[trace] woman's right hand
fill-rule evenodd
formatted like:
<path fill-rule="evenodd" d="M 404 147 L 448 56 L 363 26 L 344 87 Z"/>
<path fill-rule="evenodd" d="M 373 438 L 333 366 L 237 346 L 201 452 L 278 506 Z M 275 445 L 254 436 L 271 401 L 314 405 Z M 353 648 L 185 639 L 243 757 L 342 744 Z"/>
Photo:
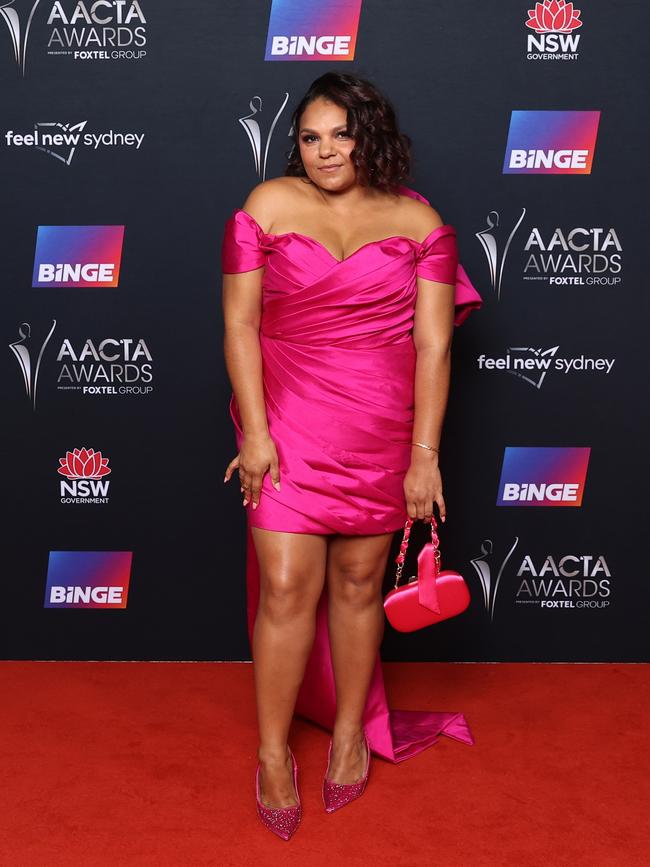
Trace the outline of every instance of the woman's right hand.
<path fill-rule="evenodd" d="M 272 483 L 276 489 L 280 491 L 280 482 L 279 461 L 276 446 L 269 434 L 262 435 L 244 435 L 239 453 L 228 465 L 225 475 L 224 482 L 229 480 L 235 469 L 239 469 L 239 475 L 241 490 L 244 494 L 243 506 L 246 506 L 251 498 L 253 510 L 258 507 L 264 474 L 269 471 Z"/>

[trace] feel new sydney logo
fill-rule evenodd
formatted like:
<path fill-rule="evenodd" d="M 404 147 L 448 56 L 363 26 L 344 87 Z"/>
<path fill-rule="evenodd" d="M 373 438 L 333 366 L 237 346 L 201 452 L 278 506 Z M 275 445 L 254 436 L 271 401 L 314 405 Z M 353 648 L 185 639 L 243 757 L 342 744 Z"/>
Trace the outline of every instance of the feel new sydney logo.
<path fill-rule="evenodd" d="M 76 123 L 52 121 L 34 123 L 32 131 L 5 130 L 3 138 L 6 147 L 16 151 L 25 148 L 41 151 L 59 162 L 70 166 L 77 150 L 82 149 L 94 152 L 106 149 L 123 148 L 139 151 L 146 135 L 142 132 L 127 132 L 113 129 L 98 131 L 87 129 L 88 121 L 84 120 Z"/>
<path fill-rule="evenodd" d="M 615 358 L 588 356 L 584 354 L 569 356 L 561 354 L 559 345 L 546 348 L 540 347 L 520 346 L 508 347 L 503 355 L 482 354 L 477 357 L 477 366 L 479 371 L 503 371 L 540 390 L 548 374 L 553 372 L 568 375 L 587 374 L 592 373 L 610 375 L 615 363 Z"/>

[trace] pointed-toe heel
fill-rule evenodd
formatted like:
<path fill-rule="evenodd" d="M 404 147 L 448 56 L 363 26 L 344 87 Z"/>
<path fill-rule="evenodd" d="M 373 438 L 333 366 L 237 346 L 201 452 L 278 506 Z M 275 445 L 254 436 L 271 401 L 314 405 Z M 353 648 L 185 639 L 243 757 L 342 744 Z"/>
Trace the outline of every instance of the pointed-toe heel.
<path fill-rule="evenodd" d="M 327 779 L 332 747 L 332 739 L 330 739 L 328 751 L 327 768 L 323 781 L 322 792 L 323 801 L 326 812 L 331 813 L 361 796 L 367 784 L 370 761 L 370 749 L 367 736 L 364 729 L 364 740 L 367 753 L 365 771 L 360 780 L 351 784 L 339 784 Z"/>
<path fill-rule="evenodd" d="M 284 840 L 289 840 L 299 825 L 302 813 L 301 801 L 298 789 L 298 766 L 292 751 L 288 748 L 292 761 L 294 786 L 298 803 L 287 807 L 279 808 L 268 807 L 262 803 L 259 780 L 261 763 L 258 762 L 256 773 L 256 802 L 258 815 L 265 826 Z"/>

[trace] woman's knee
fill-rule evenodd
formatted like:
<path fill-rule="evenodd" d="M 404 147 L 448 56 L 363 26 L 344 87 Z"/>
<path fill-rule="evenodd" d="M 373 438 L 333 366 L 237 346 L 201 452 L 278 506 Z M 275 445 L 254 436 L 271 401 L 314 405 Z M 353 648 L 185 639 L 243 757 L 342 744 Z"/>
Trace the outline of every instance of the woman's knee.
<path fill-rule="evenodd" d="M 264 615 L 277 623 L 292 621 L 301 616 L 310 616 L 314 613 L 317 600 L 314 599 L 314 592 L 304 575 L 295 572 L 289 573 L 282 570 L 261 575 L 261 579 L 259 609 Z"/>
<path fill-rule="evenodd" d="M 366 606 L 375 602 L 379 594 L 384 572 L 384 564 L 374 560 L 370 561 L 363 559 L 343 559 L 330 566 L 328 590 L 336 600 L 359 607 Z"/>
<path fill-rule="evenodd" d="M 259 608 L 264 615 L 279 623 L 289 622 L 301 616 L 313 616 L 324 583 L 327 542 L 325 538 L 317 535 L 280 532 L 253 528 L 253 535 L 260 572 L 260 595 Z"/>

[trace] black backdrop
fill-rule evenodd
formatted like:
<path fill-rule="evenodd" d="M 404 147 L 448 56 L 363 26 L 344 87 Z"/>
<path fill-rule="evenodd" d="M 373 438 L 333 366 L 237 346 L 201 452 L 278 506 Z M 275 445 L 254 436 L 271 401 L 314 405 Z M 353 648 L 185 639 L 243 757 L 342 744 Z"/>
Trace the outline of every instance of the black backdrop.
<path fill-rule="evenodd" d="M 236 479 L 224 486 L 223 471 L 235 452 L 222 347 L 220 245 L 225 220 L 257 181 L 283 173 L 291 109 L 315 76 L 332 67 L 370 77 L 388 94 L 414 144 L 413 186 L 458 230 L 461 260 L 485 302 L 455 333 L 452 384 L 440 459 L 449 518 L 441 530 L 444 564 L 462 570 L 473 594 L 469 611 L 454 620 L 411 635 L 397 635 L 387 626 L 382 655 L 385 660 L 635 661 L 647 658 L 641 623 L 648 604 L 644 528 L 648 415 L 644 357 L 647 317 L 645 252 L 647 131 L 644 97 L 647 3 L 585 3 L 574 59 L 528 59 L 527 2 L 362 2 L 354 61 L 264 61 L 271 0 L 144 1 L 117 30 L 135 56 L 78 58 L 62 52 L 61 40 L 105 39 L 108 25 L 72 20 L 75 2 L 59 3 L 69 22 L 65 26 L 52 1 L 1 3 L 0 82 L 3 223 L 0 245 L 3 284 L 4 482 L 3 658 L 23 659 L 250 660 L 245 624 L 245 522 Z M 591 174 L 502 173 L 511 111 L 601 111 Z M 37 226 L 125 226 L 119 286 L 32 286 Z M 581 507 L 496 506 L 504 448 L 591 447 Z M 49 551 L 133 551 L 128 604 L 118 610 L 44 607 Z M 144 340 L 152 360 L 148 394 L 86 394 L 61 386 L 59 352 L 66 339 L 78 354 L 86 340 Z M 603 284 L 558 285 L 532 276 L 526 242 L 534 228 L 547 243 L 557 228 L 566 235 L 575 227 L 614 229 L 616 239 Z M 59 458 L 82 446 L 101 450 L 111 469 L 107 503 L 61 503 Z M 553 350 L 546 358 L 614 358 L 610 371 L 549 371 L 541 383 L 479 365 L 478 359 Z M 82 134 L 114 134 L 99 144 L 57 145 L 50 154 L 17 137 L 84 123 Z M 499 256 L 521 212 L 497 293 L 478 235 L 499 214 Z M 14 344 L 28 346 L 32 387 L 40 349 L 55 322 L 38 370 L 35 406 L 24 380 Z M 259 171 L 241 117 L 260 123 L 262 166 Z M 115 140 L 115 133 L 143 136 L 140 145 Z"/>

